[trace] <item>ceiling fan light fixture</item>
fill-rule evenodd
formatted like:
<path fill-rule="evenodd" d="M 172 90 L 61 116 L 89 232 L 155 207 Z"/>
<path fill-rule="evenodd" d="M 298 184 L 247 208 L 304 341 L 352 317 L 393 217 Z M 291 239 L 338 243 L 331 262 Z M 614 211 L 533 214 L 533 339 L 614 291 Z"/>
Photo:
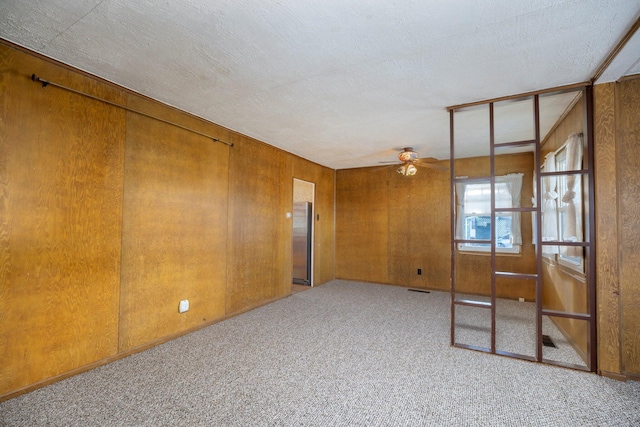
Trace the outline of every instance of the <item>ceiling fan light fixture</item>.
<path fill-rule="evenodd" d="M 418 159 L 418 154 L 410 147 L 405 147 L 402 152 L 399 153 L 398 157 L 401 162 L 410 162 L 414 161 Z"/>
<path fill-rule="evenodd" d="M 417 170 L 416 166 L 412 164 L 403 164 L 405 165 L 401 165 L 397 170 L 397 174 L 398 173 L 405 176 L 412 176 L 416 174 Z"/>

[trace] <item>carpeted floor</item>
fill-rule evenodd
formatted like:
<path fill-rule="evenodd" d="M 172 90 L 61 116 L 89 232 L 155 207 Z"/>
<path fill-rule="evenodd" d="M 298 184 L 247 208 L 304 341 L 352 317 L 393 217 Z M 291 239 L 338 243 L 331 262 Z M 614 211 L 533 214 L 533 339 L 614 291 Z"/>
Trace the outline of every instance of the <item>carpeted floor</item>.
<path fill-rule="evenodd" d="M 521 302 L 503 299 L 496 299 L 496 350 L 530 357 L 535 359 L 537 338 L 536 329 L 536 305 L 532 302 Z M 455 343 L 489 349 L 491 345 L 491 309 L 463 306 L 457 306 L 456 314 Z M 547 316 L 543 316 L 543 335 L 548 335 L 551 340 L 556 347 L 543 347 L 543 359 L 581 367 L 588 371 L 585 361 L 578 354 L 556 326 Z M 481 298 L 469 296 L 460 299 L 477 300 L 489 300 L 489 298 Z"/>
<path fill-rule="evenodd" d="M 640 382 L 622 383 L 593 374 L 449 347 L 449 294 L 408 292 L 403 288 L 343 281 L 335 281 L 270 304 L 154 348 L 0 404 L 0 425 L 93 426 L 97 425 L 312 426 L 448 426 L 625 426 L 640 425 Z"/>

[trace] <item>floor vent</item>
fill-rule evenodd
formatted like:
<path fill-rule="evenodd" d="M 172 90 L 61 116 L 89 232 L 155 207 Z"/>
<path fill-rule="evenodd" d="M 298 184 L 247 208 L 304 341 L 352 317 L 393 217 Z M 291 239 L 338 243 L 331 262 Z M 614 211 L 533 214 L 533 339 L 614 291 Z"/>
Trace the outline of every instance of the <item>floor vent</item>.
<path fill-rule="evenodd" d="M 543 346 L 556 348 L 558 347 L 554 344 L 549 335 L 542 335 L 542 340 Z"/>
<path fill-rule="evenodd" d="M 424 293 L 430 293 L 430 291 L 418 289 L 408 289 L 408 291 Z"/>

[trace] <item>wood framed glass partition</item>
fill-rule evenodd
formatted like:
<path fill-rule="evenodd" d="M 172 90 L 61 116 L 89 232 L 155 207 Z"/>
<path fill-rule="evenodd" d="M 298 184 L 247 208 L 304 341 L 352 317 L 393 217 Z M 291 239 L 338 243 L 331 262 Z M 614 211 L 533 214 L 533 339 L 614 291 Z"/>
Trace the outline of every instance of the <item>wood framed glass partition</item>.
<path fill-rule="evenodd" d="M 592 86 L 584 84 L 459 106 L 450 107 L 451 213 L 451 345 L 496 354 L 590 371 L 596 370 L 596 348 L 594 255 L 592 109 Z"/>

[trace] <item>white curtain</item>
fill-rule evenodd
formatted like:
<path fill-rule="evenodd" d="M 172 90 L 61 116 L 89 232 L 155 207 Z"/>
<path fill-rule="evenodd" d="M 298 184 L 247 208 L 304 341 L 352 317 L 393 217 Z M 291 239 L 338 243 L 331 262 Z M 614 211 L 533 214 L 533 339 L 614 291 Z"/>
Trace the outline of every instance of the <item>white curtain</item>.
<path fill-rule="evenodd" d="M 459 182 L 455 184 L 455 188 L 457 200 L 457 213 L 456 222 L 455 239 L 464 239 L 464 200 L 465 196 L 466 184 Z"/>
<path fill-rule="evenodd" d="M 544 176 L 541 183 L 542 187 L 543 199 L 541 207 L 542 217 L 542 241 L 558 241 L 557 204 L 558 193 L 557 192 L 557 180 L 556 176 Z M 555 153 L 552 152 L 547 155 L 545 161 L 542 172 L 556 172 L 556 166 Z M 544 245 L 542 249 L 543 254 L 555 254 L 559 253 L 559 246 L 548 246 Z"/>
<path fill-rule="evenodd" d="M 518 208 L 521 206 L 521 194 L 523 173 L 513 173 L 504 176 L 504 181 L 511 197 L 512 203 L 511 207 Z M 512 212 L 511 231 L 511 243 L 514 245 L 522 245 L 522 240 L 520 218 L 521 217 L 520 212 Z"/>
<path fill-rule="evenodd" d="M 533 172 L 532 190 L 533 194 L 532 201 L 532 207 L 535 208 L 537 207 L 537 186 L 536 184 L 537 174 L 535 170 Z M 536 212 L 531 212 L 532 222 L 532 243 L 537 246 L 537 229 Z"/>
<path fill-rule="evenodd" d="M 566 204 L 563 227 L 563 239 L 566 241 L 572 241 L 577 242 L 582 241 L 582 224 L 581 215 L 577 215 L 575 201 L 576 182 L 580 179 L 578 175 L 567 175 L 567 190 L 562 197 L 562 201 Z M 574 133 L 569 136 L 566 145 L 566 155 L 567 171 L 574 171 L 582 169 L 582 150 L 583 144 L 582 137 L 578 134 Z M 568 247 L 566 253 L 570 256 L 580 256 L 582 249 L 577 247 Z"/>

